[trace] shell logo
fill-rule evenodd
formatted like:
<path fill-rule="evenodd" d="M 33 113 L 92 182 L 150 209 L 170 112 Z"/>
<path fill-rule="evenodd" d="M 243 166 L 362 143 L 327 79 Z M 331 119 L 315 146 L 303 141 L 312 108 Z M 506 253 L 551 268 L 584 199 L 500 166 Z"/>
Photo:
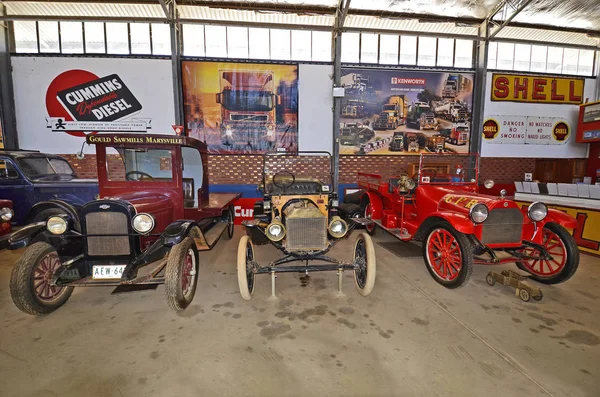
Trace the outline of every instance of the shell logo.
<path fill-rule="evenodd" d="M 495 139 L 498 134 L 500 130 L 500 129 L 499 125 L 497 121 L 493 119 L 488 119 L 484 121 L 483 126 L 483 135 L 484 139 L 489 140 Z"/>
<path fill-rule="evenodd" d="M 570 134 L 570 129 L 569 125 L 565 122 L 563 121 L 559 121 L 561 122 L 556 123 L 553 128 L 552 133 L 553 138 L 557 141 L 563 142 L 567 139 Z"/>

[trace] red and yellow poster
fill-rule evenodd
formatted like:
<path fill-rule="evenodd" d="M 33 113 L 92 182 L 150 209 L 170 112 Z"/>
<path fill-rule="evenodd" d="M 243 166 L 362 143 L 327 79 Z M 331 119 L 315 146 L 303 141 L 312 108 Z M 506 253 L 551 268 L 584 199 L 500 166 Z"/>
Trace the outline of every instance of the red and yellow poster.
<path fill-rule="evenodd" d="M 584 87 L 584 79 L 580 78 L 560 78 L 544 76 L 505 74 L 493 73 L 492 82 L 491 101 L 504 101 L 538 103 L 571 104 L 581 104 L 582 102 Z"/>
<path fill-rule="evenodd" d="M 259 64 L 218 62 L 185 61 L 182 63 L 183 75 L 184 107 L 187 134 L 206 143 L 211 153 L 260 153 L 279 150 L 296 151 L 298 146 L 297 134 L 298 128 L 298 65 Z"/>

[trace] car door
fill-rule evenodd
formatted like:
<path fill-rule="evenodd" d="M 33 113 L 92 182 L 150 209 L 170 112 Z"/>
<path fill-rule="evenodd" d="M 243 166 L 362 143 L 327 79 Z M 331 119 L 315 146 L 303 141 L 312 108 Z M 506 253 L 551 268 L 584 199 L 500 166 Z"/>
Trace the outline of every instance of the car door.
<path fill-rule="evenodd" d="M 12 201 L 15 214 L 13 223 L 22 224 L 32 204 L 31 199 L 33 195 L 33 188 L 29 182 L 18 170 L 13 161 L 9 157 L 0 156 L 0 198 L 7 199 Z"/>

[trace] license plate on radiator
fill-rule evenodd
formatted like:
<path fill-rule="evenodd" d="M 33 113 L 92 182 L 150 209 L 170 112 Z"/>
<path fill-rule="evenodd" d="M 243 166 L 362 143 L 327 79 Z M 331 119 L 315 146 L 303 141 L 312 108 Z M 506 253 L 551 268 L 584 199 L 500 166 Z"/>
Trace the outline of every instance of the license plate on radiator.
<path fill-rule="evenodd" d="M 94 265 L 93 268 L 93 279 L 120 279 L 124 270 L 127 265 Z"/>

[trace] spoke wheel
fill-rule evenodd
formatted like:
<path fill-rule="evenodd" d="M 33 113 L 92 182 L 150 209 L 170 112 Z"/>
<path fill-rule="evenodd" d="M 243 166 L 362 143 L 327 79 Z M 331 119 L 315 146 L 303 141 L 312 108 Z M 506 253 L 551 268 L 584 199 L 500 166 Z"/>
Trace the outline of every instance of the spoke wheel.
<path fill-rule="evenodd" d="M 39 315 L 50 313 L 64 304 L 71 295 L 73 288 L 55 285 L 51 285 L 57 271 L 61 268 L 61 261 L 54 247 L 44 242 L 39 242 L 31 245 L 16 263 L 11 274 L 10 288 L 12 300 L 19 309 L 28 314 Z"/>
<path fill-rule="evenodd" d="M 533 257 L 518 262 L 518 267 L 530 273 L 535 280 L 544 283 L 550 284 L 559 283 L 565 281 L 573 275 L 577 269 L 579 262 L 579 250 L 572 236 L 568 231 L 557 224 L 550 223 L 545 225 L 542 231 L 542 245 L 548 252 L 551 258 L 542 258 L 540 251 L 534 248 L 528 247 L 521 250 L 521 254 Z"/>
<path fill-rule="evenodd" d="M 228 239 L 232 239 L 234 232 L 234 221 L 235 223 L 234 211 L 233 207 L 230 207 L 228 211 L 227 218 L 227 235 Z"/>
<path fill-rule="evenodd" d="M 427 268 L 434 280 L 448 288 L 456 288 L 465 284 L 471 276 L 473 265 L 473 258 L 468 239 L 462 234 L 453 229 L 450 225 L 444 223 L 432 228 L 427 235 L 423 248 L 423 254 Z"/>
<path fill-rule="evenodd" d="M 189 248 L 184 260 L 181 282 L 183 295 L 185 299 L 189 299 L 195 288 L 196 280 L 197 267 L 196 260 L 196 256 L 192 248 Z"/>
<path fill-rule="evenodd" d="M 252 242 L 248 235 L 244 235 L 240 240 L 238 247 L 237 268 L 238 283 L 241 295 L 244 300 L 251 301 L 254 290 L 254 282 L 255 278 L 254 269 L 254 250 Z"/>
<path fill-rule="evenodd" d="M 366 205 L 364 213 L 364 217 L 368 219 L 372 219 L 374 214 L 374 208 L 370 202 Z M 375 235 L 376 231 L 376 225 L 372 223 L 372 224 L 364 226 L 366 230 L 369 235 Z"/>
<path fill-rule="evenodd" d="M 186 309 L 191 303 L 194 297 L 197 285 L 199 262 L 198 252 L 194 240 L 188 236 L 180 243 L 172 247 L 167 260 L 165 275 L 165 290 L 168 303 L 172 310 L 179 311 Z"/>
<path fill-rule="evenodd" d="M 355 268 L 354 273 L 355 285 L 359 293 L 363 296 L 368 296 L 374 288 L 376 276 L 376 262 L 374 246 L 369 235 L 364 233 L 360 233 L 355 241 L 354 250 L 354 262 Z"/>
<path fill-rule="evenodd" d="M 524 302 L 528 302 L 529 301 L 531 297 L 529 293 L 526 289 L 520 289 L 519 291 L 519 295 L 520 299 L 524 301 Z"/>

